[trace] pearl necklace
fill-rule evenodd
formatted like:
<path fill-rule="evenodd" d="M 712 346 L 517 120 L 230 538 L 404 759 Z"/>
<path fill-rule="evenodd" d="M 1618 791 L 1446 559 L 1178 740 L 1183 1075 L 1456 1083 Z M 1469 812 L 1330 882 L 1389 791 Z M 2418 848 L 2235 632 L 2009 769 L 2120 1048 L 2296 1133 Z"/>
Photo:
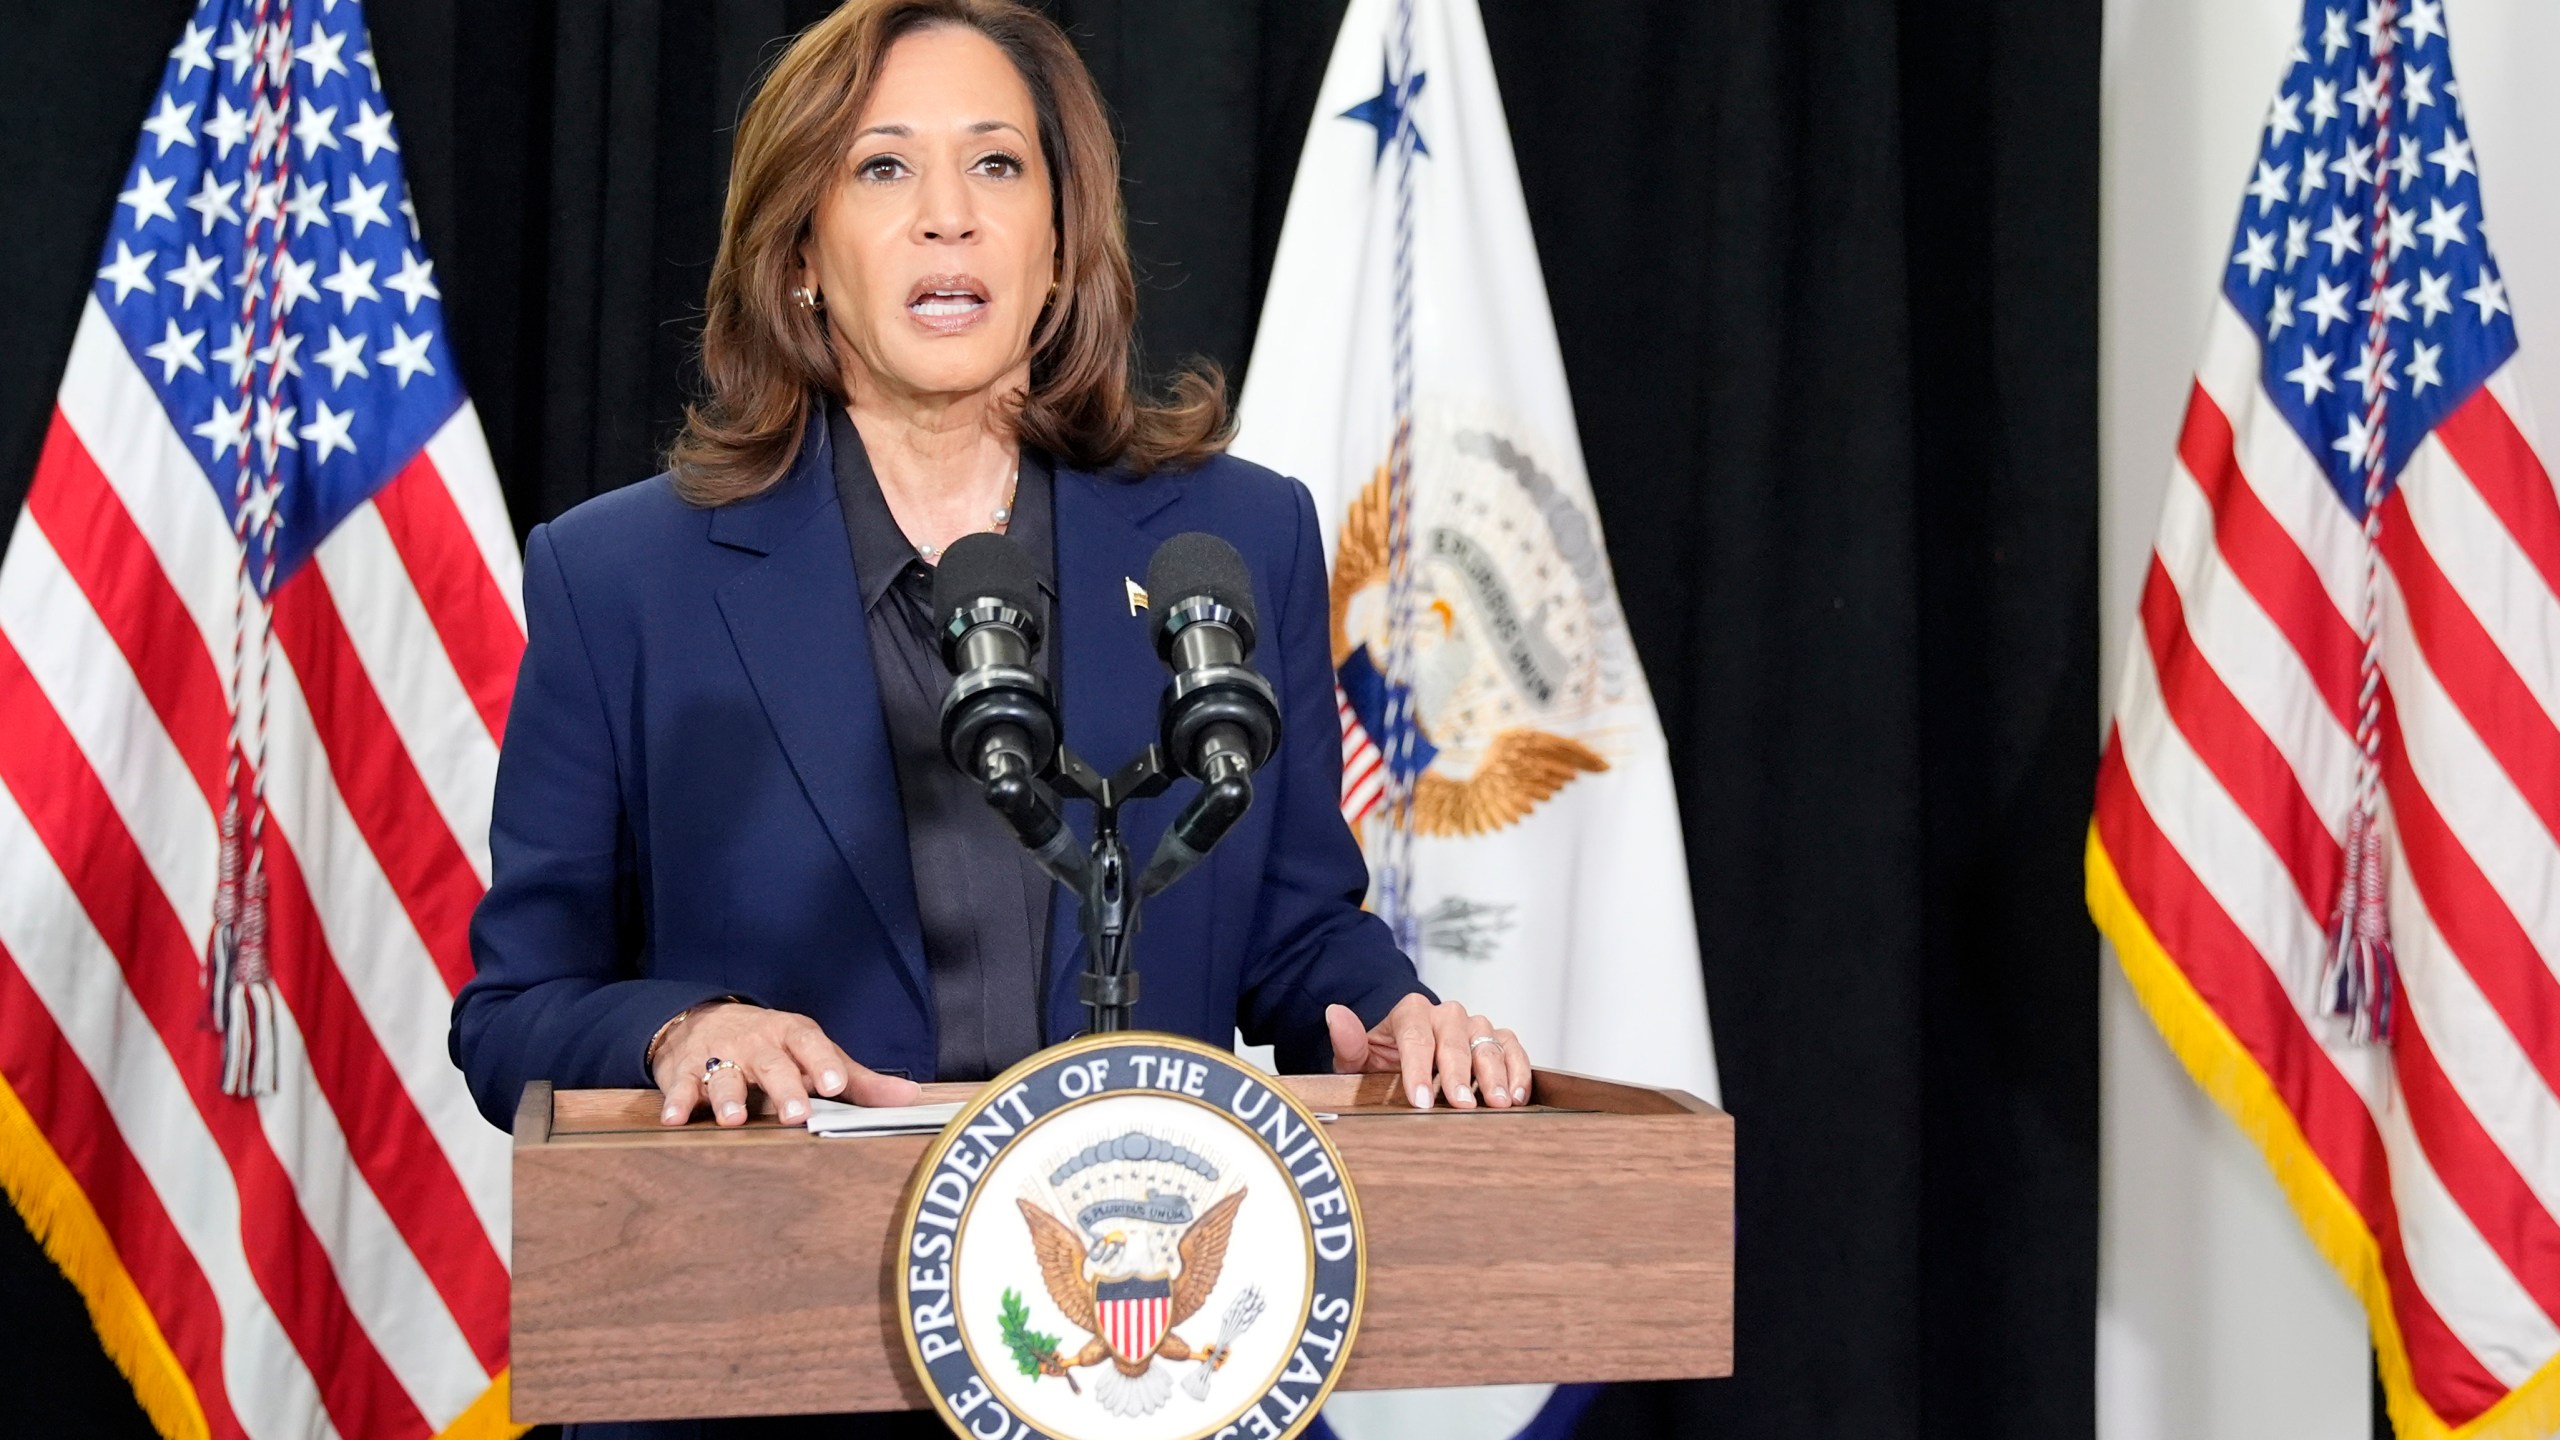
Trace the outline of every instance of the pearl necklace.
<path fill-rule="evenodd" d="M 991 511 L 989 528 L 993 533 L 1003 534 L 1008 527 L 1019 485 L 1019 465 L 1018 460 L 1009 480 L 1006 499 Z M 929 564 L 937 563 L 948 546 L 921 544 L 916 547 L 918 556 Z"/>

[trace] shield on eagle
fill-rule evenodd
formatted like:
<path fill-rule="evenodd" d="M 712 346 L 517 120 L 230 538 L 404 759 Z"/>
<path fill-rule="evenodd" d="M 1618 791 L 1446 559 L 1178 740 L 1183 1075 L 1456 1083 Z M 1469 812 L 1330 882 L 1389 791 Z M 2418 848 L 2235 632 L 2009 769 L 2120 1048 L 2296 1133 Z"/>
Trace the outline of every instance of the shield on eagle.
<path fill-rule="evenodd" d="M 1237 1213 L 1248 1191 L 1224 1176 L 1223 1167 L 1188 1144 L 1166 1136 L 1133 1130 L 1099 1140 L 1056 1164 L 1041 1189 L 1060 1209 L 1055 1214 L 1032 1193 L 1017 1198 L 1046 1287 L 1061 1316 L 1093 1337 L 1080 1351 L 1032 1357 L 1062 1375 L 1095 1366 L 1095 1397 L 1108 1412 L 1128 1417 L 1154 1413 L 1172 1396 L 1175 1377 L 1158 1362 L 1223 1365 L 1247 1318 L 1234 1318 L 1216 1342 L 1195 1346 L 1173 1329 L 1199 1311 L 1217 1286 Z"/>
<path fill-rule="evenodd" d="M 1097 1332 L 1119 1359 L 1135 1363 L 1152 1356 L 1171 1321 L 1172 1287 L 1169 1275 L 1099 1282 L 1095 1287 L 1096 1314 L 1102 1328 Z"/>

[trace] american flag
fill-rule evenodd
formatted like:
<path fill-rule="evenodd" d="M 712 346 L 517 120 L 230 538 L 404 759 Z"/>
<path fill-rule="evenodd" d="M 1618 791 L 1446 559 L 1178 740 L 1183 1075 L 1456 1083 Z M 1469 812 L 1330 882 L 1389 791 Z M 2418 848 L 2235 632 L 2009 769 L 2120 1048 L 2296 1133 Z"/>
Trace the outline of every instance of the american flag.
<path fill-rule="evenodd" d="M 31 488 L 0 568 L 0 1174 L 20 1211 L 84 1294 L 102 1338 L 164 1435 L 418 1437 L 505 1433 L 508 1220 L 506 1139 L 480 1120 L 444 1048 L 448 1005 L 470 970 L 466 925 L 487 880 L 491 783 L 522 638 L 519 558 L 481 430 L 457 378 L 360 0 L 204 0 L 179 34 L 122 185 Z"/>
<path fill-rule="evenodd" d="M 2526 431 L 2509 300 L 2484 227 L 2481 182 L 2439 0 L 2311 2 L 2262 133 L 2185 420 L 2099 784 L 2087 866 L 2091 904 L 2142 999 L 2190 1070 L 2262 1146 L 2311 1235 L 2366 1307 L 2397 1432 L 2406 1437 L 2546 1435 L 2560 1419 L 2560 952 L 2560 501 Z"/>

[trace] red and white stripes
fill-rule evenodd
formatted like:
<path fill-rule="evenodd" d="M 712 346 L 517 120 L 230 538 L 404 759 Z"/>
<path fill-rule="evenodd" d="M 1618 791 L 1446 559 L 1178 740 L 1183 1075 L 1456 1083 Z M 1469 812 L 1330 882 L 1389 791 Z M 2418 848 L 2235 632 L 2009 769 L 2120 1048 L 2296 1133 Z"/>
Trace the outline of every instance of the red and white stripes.
<path fill-rule="evenodd" d="M 1140 1359 L 1152 1354 L 1170 1320 L 1170 1294 L 1130 1300 L 1101 1301 L 1097 1307 L 1104 1329 L 1104 1337 L 1119 1354 Z"/>
<path fill-rule="evenodd" d="M 1340 686 L 1336 687 L 1341 733 L 1343 771 L 1341 809 L 1347 823 L 1356 830 L 1383 801 L 1386 792 L 1385 759 Z"/>

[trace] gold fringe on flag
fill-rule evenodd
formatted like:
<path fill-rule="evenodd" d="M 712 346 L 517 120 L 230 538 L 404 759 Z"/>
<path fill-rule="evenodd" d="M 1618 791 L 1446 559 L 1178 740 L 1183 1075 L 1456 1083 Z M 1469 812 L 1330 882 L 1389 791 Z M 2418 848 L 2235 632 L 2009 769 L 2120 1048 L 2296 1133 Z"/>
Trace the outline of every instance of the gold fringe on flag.
<path fill-rule="evenodd" d="M 0 1075 L 0 1186 L 43 1248 L 83 1298 L 106 1354 L 131 1384 L 140 1407 L 164 1440 L 207 1440 L 210 1431 L 199 1398 L 86 1195 L 6 1079 Z M 436 1440 L 515 1440 L 530 1428 L 509 1418 L 509 1369 L 501 1368 L 480 1396 L 441 1431 Z"/>
<path fill-rule="evenodd" d="M 2390 1417 L 2399 1440 L 2544 1440 L 2560 1429 L 2560 1356 L 2555 1356 L 2488 1410 L 2460 1427 L 2450 1426 L 2419 1396 L 2382 1269 L 2378 1242 L 2336 1180 L 2312 1150 L 2271 1080 L 2166 952 L 2129 896 L 2093 823 L 2085 850 L 2086 901 L 2093 919 L 2115 948 L 2119 964 L 2151 1020 L 2191 1077 L 2257 1146 L 2316 1249 L 2359 1301 L 2368 1319 Z"/>
<path fill-rule="evenodd" d="M 131 1384 L 142 1409 L 165 1440 L 205 1440 L 210 1431 L 197 1394 L 122 1262 L 90 1201 L 6 1079 L 0 1075 L 0 1185 L 43 1248 L 81 1294 L 106 1353 Z"/>

